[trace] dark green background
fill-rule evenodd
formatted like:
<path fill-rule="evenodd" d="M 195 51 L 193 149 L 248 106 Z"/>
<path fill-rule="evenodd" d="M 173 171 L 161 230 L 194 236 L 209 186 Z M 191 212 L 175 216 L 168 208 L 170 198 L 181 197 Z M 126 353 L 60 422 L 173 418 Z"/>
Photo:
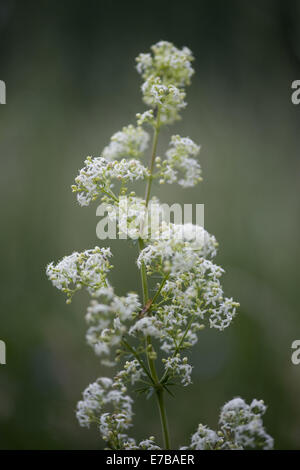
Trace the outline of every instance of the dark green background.
<path fill-rule="evenodd" d="M 227 294 L 241 301 L 240 315 L 226 332 L 205 329 L 193 354 L 193 386 L 178 391 L 177 398 L 168 400 L 169 418 L 174 448 L 185 443 L 200 421 L 215 428 L 221 404 L 235 396 L 263 398 L 269 406 L 265 421 L 268 431 L 274 436 L 277 448 L 300 448 L 300 366 L 291 365 L 291 341 L 300 338 L 299 301 L 299 130 L 300 107 L 291 103 L 291 81 L 300 78 L 300 2 L 283 0 L 166 2 L 153 0 L 136 2 L 96 1 L 0 1 L 0 78 L 7 84 L 7 105 L 0 105 L 1 205 L 1 295 L 0 338 L 7 342 L 7 365 L 0 367 L 0 447 L 8 449 L 100 448 L 102 444 L 97 432 L 80 429 L 74 415 L 76 403 L 86 385 L 102 374 L 107 374 L 86 344 L 84 315 L 88 297 L 79 294 L 70 306 L 66 306 L 64 296 L 52 287 L 45 277 L 45 264 L 70 253 L 97 245 L 95 205 L 84 209 L 78 206 L 69 188 L 86 155 L 98 155 L 113 133 L 134 120 L 135 113 L 146 109 L 141 101 L 140 78 L 134 68 L 134 57 L 160 39 L 172 41 L 179 47 L 186 45 L 194 51 L 196 74 L 188 91 L 188 107 L 183 113 L 183 120 L 163 133 L 159 148 L 162 153 L 171 133 L 187 135 L 203 145 L 200 158 L 205 181 L 195 189 L 184 191 L 175 186 L 154 187 L 156 194 L 165 202 L 205 203 L 205 229 L 215 234 L 221 246 L 217 260 L 227 271 L 224 280 Z M 124 241 L 112 243 L 115 269 L 111 278 L 121 294 L 138 288 L 139 277 L 134 264 L 135 249 Z M 160 434 L 155 402 L 137 400 L 134 434 L 139 438 Z"/>

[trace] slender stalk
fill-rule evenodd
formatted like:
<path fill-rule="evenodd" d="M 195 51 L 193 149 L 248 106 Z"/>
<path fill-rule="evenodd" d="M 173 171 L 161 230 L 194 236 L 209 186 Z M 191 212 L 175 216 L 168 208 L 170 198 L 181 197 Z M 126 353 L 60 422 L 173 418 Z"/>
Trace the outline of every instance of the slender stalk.
<path fill-rule="evenodd" d="M 119 201 L 115 194 L 114 194 L 112 190 L 108 191 L 107 191 L 103 189 L 101 189 L 102 192 L 107 195 L 111 198 L 116 202 L 118 202 Z"/>
<path fill-rule="evenodd" d="M 149 348 L 150 350 L 152 345 L 151 341 L 151 337 L 147 335 L 146 340 L 146 352 L 148 365 L 151 372 L 151 375 L 153 380 L 156 385 L 159 383 L 158 378 L 155 367 L 154 361 L 149 355 Z M 142 261 L 141 268 L 141 276 L 143 295 L 143 300 L 145 306 L 146 304 L 149 299 L 148 286 L 146 270 L 144 263 Z M 139 247 L 141 251 L 144 247 L 144 241 L 140 238 L 139 237 Z"/>
<path fill-rule="evenodd" d="M 156 385 L 155 384 L 150 373 L 149 372 L 143 362 L 140 358 L 138 354 L 133 347 L 131 347 L 129 343 L 124 339 L 123 338 L 122 343 L 133 355 L 134 355 L 145 372 L 148 377 L 154 385 Z"/>
<path fill-rule="evenodd" d="M 163 279 L 159 287 L 159 288 L 155 294 L 152 300 L 152 304 L 154 304 L 156 300 L 159 296 L 161 292 L 161 291 L 169 277 L 169 274 L 171 273 L 167 273 Z"/>
<path fill-rule="evenodd" d="M 147 277 L 146 268 L 144 262 L 142 261 L 140 270 L 141 274 L 141 278 L 143 293 L 143 300 L 145 306 L 149 298 L 148 288 Z M 143 250 L 144 246 L 145 246 L 143 241 L 140 237 L 138 240 L 138 242 L 140 251 Z"/>
<path fill-rule="evenodd" d="M 148 206 L 150 195 L 153 177 L 153 170 L 157 147 L 158 138 L 160 127 L 160 107 L 158 107 L 156 124 L 154 130 L 154 131 L 151 160 L 150 159 L 149 170 L 150 173 L 146 188 L 145 198 L 146 202 L 146 207 Z"/>
<path fill-rule="evenodd" d="M 165 449 L 170 449 L 170 442 L 167 419 L 164 400 L 164 390 L 159 380 L 156 370 L 155 363 L 151 355 L 152 345 L 151 338 L 148 334 L 146 338 L 146 353 L 148 365 L 151 374 L 151 378 L 154 383 L 155 392 L 159 409 Z M 146 206 L 147 207 L 149 202 L 153 175 L 154 161 L 155 161 L 160 123 L 160 109 L 158 106 L 156 124 L 154 130 L 152 152 L 149 168 L 149 173 L 150 173 L 146 188 L 145 196 Z M 144 306 L 148 302 L 149 298 L 148 284 L 147 277 L 146 268 L 143 262 L 142 262 L 140 270 L 141 272 L 141 276 Z M 161 284 L 157 294 L 153 297 L 156 299 L 168 277 L 166 276 Z M 139 249 L 141 250 L 145 247 L 143 240 L 139 237 Z"/>
<path fill-rule="evenodd" d="M 163 432 L 164 440 L 164 446 L 166 450 L 170 450 L 170 440 L 169 435 L 167 418 L 164 400 L 164 389 L 157 391 L 156 395 L 157 397 L 158 404 L 160 413 L 161 424 Z"/>

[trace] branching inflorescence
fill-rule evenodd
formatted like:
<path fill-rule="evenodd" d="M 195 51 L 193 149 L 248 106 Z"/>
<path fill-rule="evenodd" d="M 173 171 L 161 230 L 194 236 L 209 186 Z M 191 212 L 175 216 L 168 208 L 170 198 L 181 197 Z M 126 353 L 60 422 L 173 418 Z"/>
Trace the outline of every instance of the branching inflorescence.
<path fill-rule="evenodd" d="M 193 56 L 189 48 L 178 49 L 169 42 L 162 41 L 151 47 L 151 52 L 137 56 L 137 69 L 143 80 L 142 88 L 143 100 L 151 108 L 138 115 L 136 126 L 130 125 L 114 134 L 100 157 L 88 157 L 72 188 L 81 207 L 99 199 L 107 205 L 109 218 L 118 224 L 119 234 L 124 233 L 139 246 L 137 265 L 140 271 L 142 296 L 132 292 L 123 297 L 116 294 L 108 279 L 111 253 L 110 248 L 96 248 L 68 256 L 55 265 L 51 263 L 47 268 L 47 275 L 56 287 L 66 293 L 68 303 L 76 291 L 86 288 L 92 298 L 85 317 L 88 324 L 87 341 L 104 365 L 119 369 L 112 378 L 100 378 L 85 390 L 77 408 L 77 415 L 80 425 L 88 427 L 95 422 L 109 449 L 160 449 L 153 437 L 138 443 L 127 433 L 132 424 L 132 399 L 127 393 L 127 387 L 138 386 L 136 392 L 157 398 L 164 440 L 164 448 L 169 449 L 171 445 L 165 407 L 165 393 L 172 394 L 173 385 L 181 382 L 184 387 L 191 383 L 192 367 L 185 352 L 197 342 L 198 334 L 207 324 L 212 328 L 222 330 L 230 325 L 236 314 L 238 303 L 224 295 L 220 280 L 224 270 L 214 262 L 218 245 L 215 238 L 200 226 L 189 223 L 184 225 L 161 221 L 154 234 L 149 229 L 149 208 L 154 207 L 150 217 L 160 217 L 162 212 L 160 202 L 151 195 L 152 180 L 156 178 L 161 183 L 177 183 L 185 188 L 194 186 L 201 181 L 201 168 L 197 158 L 201 148 L 188 137 L 173 135 L 164 157 L 157 155 L 158 136 L 162 126 L 173 123 L 180 118 L 180 112 L 186 105 L 185 87 L 189 84 L 194 71 L 192 67 Z M 266 408 L 262 401 L 253 400 L 249 406 L 240 398 L 235 398 L 223 406 L 217 432 L 200 424 L 186 449 L 271 449 L 274 441 L 264 430 L 262 418 Z M 143 126 L 152 127 L 153 135 L 150 163 L 146 166 L 140 161 L 149 145 L 150 136 Z M 141 197 L 127 187 L 139 180 L 146 181 L 145 196 Z M 156 281 L 154 293 L 150 298 L 150 283 Z"/>

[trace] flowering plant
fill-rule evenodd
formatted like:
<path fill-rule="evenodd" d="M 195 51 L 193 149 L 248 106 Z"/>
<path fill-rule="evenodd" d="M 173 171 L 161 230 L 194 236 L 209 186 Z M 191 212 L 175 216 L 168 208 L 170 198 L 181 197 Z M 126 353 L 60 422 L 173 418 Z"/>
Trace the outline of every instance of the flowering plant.
<path fill-rule="evenodd" d="M 192 368 L 185 351 L 195 345 L 200 331 L 208 324 L 212 328 L 222 330 L 228 327 L 236 315 L 238 303 L 224 295 L 220 279 L 224 270 L 213 262 L 218 246 L 215 238 L 200 226 L 189 223 L 183 225 L 162 221 L 153 235 L 149 230 L 149 207 L 156 206 L 150 217 L 161 217 L 161 204 L 151 194 L 152 181 L 156 179 L 162 184 L 176 183 L 185 188 L 194 186 L 201 181 L 201 168 L 197 158 L 201 148 L 188 137 L 173 135 L 164 157 L 157 155 L 157 143 L 161 128 L 180 119 L 180 112 L 185 106 L 186 89 L 194 72 L 192 66 L 193 56 L 188 48 L 179 49 L 169 42 L 162 41 L 151 47 L 151 52 L 137 56 L 137 70 L 144 80 L 141 88 L 144 102 L 150 108 L 137 116 L 136 126 L 129 125 L 113 135 L 110 142 L 104 149 L 101 157 L 88 157 L 72 188 L 80 205 L 85 206 L 98 199 L 107 204 L 109 220 L 116 222 L 120 234 L 125 233 L 139 248 L 137 263 L 141 276 L 141 298 L 135 291 L 120 297 L 109 282 L 111 248 L 96 248 L 73 253 L 56 264 L 49 263 L 46 274 L 55 286 L 66 294 L 68 304 L 77 290 L 86 288 L 92 298 L 85 317 L 88 324 L 87 341 L 105 366 L 118 367 L 112 378 L 102 377 L 87 387 L 77 407 L 77 417 L 81 426 L 96 424 L 109 449 L 160 449 L 155 438 L 151 437 L 138 443 L 127 433 L 133 422 L 132 399 L 127 393 L 127 388 L 138 384 L 137 393 L 156 397 L 160 414 L 165 449 L 171 448 L 165 405 L 165 393 L 173 395 L 172 386 L 178 382 L 187 387 L 191 382 Z M 222 407 L 217 433 L 200 424 L 186 449 L 271 449 L 274 441 L 265 431 L 262 420 L 266 407 L 262 401 L 255 400 L 249 405 L 240 398 L 234 398 Z M 144 129 L 146 125 L 152 129 L 153 135 L 150 163 L 147 168 L 141 161 L 150 141 L 149 133 Z M 145 180 L 146 187 L 144 199 L 127 187 L 138 180 Z M 125 196 L 127 208 L 122 210 Z M 150 297 L 150 285 L 155 293 Z"/>

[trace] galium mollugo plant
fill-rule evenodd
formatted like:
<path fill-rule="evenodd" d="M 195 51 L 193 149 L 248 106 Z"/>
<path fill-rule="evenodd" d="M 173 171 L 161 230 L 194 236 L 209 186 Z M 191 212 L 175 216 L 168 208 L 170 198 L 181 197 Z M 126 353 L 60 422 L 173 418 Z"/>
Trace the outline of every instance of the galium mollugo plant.
<path fill-rule="evenodd" d="M 184 386 L 191 384 L 192 368 L 186 353 L 197 341 L 200 333 L 206 325 L 221 331 L 228 327 L 236 316 L 238 303 L 224 295 L 221 280 L 224 270 L 214 262 L 218 245 L 215 237 L 201 227 L 190 223 L 182 225 L 161 221 L 154 235 L 148 229 L 149 207 L 155 207 L 155 212 L 160 218 L 162 211 L 158 199 L 151 196 L 152 183 L 155 179 L 161 184 L 177 183 L 184 188 L 192 187 L 201 181 L 201 167 L 198 160 L 200 147 L 188 137 L 173 135 L 165 155 L 157 155 L 158 136 L 162 128 L 180 119 L 180 112 L 186 105 L 186 89 L 194 72 L 192 65 L 193 55 L 187 47 L 178 50 L 171 42 L 161 41 L 151 47 L 151 52 L 137 56 L 137 70 L 143 81 L 141 88 L 144 103 L 148 106 L 147 110 L 137 115 L 137 122 L 115 133 L 99 157 L 87 157 L 72 187 L 81 206 L 87 206 L 97 199 L 107 205 L 109 219 L 118 224 L 119 234 L 125 233 L 130 240 L 138 246 L 137 265 L 141 275 L 141 296 L 134 291 L 120 297 L 109 281 L 112 254 L 110 248 L 95 247 L 81 253 L 75 252 L 58 262 L 48 264 L 46 272 L 54 286 L 66 294 L 68 304 L 77 290 L 86 289 L 91 297 L 86 316 L 88 327 L 86 339 L 104 365 L 114 369 L 110 377 L 101 377 L 87 387 L 77 406 L 77 417 L 81 426 L 89 427 L 95 423 L 108 449 L 170 449 L 171 445 L 165 405 L 165 394 L 173 395 L 174 385 L 180 383 Z M 266 409 L 263 401 L 253 400 L 249 405 L 239 396 L 225 404 L 220 412 L 219 427 L 216 432 L 201 424 L 183 449 L 272 449 L 274 440 L 265 432 L 262 419 Z M 164 443 L 159 445 L 157 440 L 152 436 L 138 443 L 129 433 L 133 417 L 133 400 L 128 393 L 128 387 L 147 397 L 155 396 L 158 404 Z M 138 180 L 145 180 L 145 196 L 139 196 L 130 188 Z M 147 128 L 152 131 L 152 144 L 148 166 L 142 160 L 149 147 L 150 135 Z"/>

